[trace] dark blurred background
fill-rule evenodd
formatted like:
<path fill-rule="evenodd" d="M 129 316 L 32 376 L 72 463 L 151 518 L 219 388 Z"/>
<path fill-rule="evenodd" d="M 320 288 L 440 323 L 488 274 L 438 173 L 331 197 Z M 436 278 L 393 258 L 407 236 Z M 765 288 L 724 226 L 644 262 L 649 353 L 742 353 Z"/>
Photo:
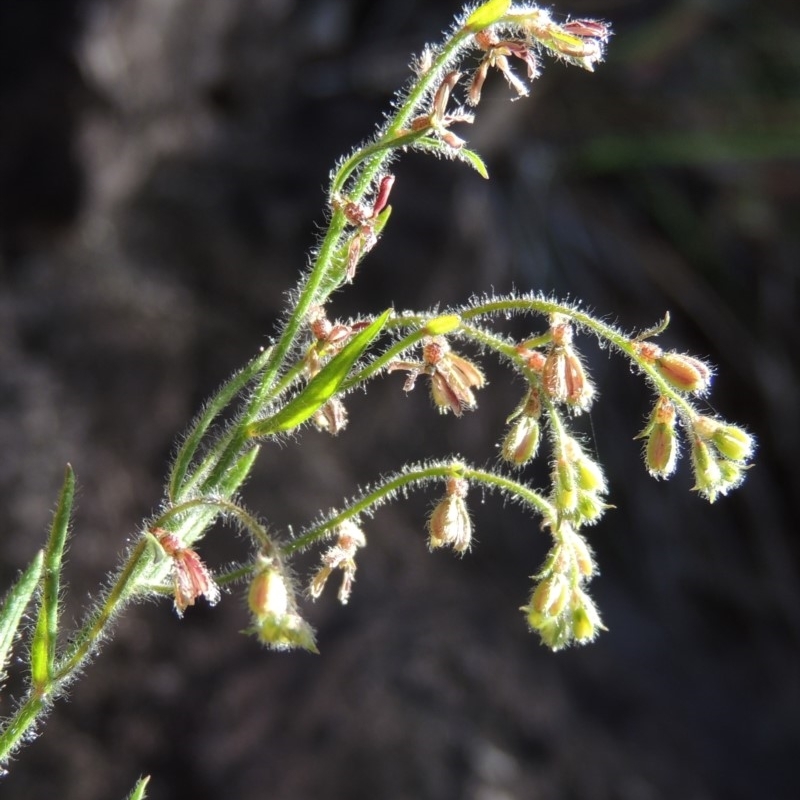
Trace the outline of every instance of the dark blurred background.
<path fill-rule="evenodd" d="M 546 545 L 535 521 L 491 496 L 472 495 L 478 544 L 463 561 L 424 549 L 423 521 L 435 492 L 386 508 L 369 524 L 354 597 L 344 610 L 329 596 L 309 609 L 323 654 L 269 654 L 238 632 L 248 623 L 239 591 L 177 619 L 166 603 L 133 609 L 0 786 L 4 798 L 121 799 L 140 773 L 153 774 L 150 798 L 232 799 L 692 800 L 796 797 L 800 702 L 800 593 L 797 536 L 798 387 L 796 306 L 800 245 L 800 5 L 776 0 L 570 0 L 559 12 L 610 20 L 615 31 L 607 60 L 594 75 L 550 62 L 528 101 L 513 102 L 501 77 L 491 74 L 476 126 L 463 132 L 490 165 L 490 183 L 460 165 L 411 154 L 397 165 L 391 225 L 352 286 L 336 300 L 339 314 L 462 302 L 472 293 L 535 289 L 584 302 L 628 328 L 649 326 L 670 310 L 666 344 L 712 360 L 719 368 L 709 410 L 746 425 L 759 439 L 758 459 L 743 488 L 710 507 L 692 493 L 688 463 L 669 484 L 648 479 L 635 441 L 652 400 L 625 363 L 581 340 L 602 399 L 580 426 L 609 470 L 615 508 L 590 535 L 604 571 L 592 587 L 610 630 L 593 646 L 551 655 L 526 630 L 519 610 Z M 156 508 L 175 436 L 214 387 L 266 342 L 322 221 L 323 191 L 331 164 L 370 131 L 407 75 L 408 58 L 449 24 L 457 2 L 333 0 L 60 0 L 4 0 L 0 7 L 0 578 L 5 586 L 40 547 L 67 460 L 81 483 L 68 567 L 67 620 L 75 619 L 142 519 Z M 350 399 L 351 427 L 336 440 L 308 430 L 295 445 L 265 451 L 245 498 L 277 530 L 300 526 L 374 476 L 414 459 L 457 451 L 486 464 L 523 387 L 492 366 L 479 411 L 460 421 L 435 415 L 422 388 L 406 398 L 397 375 Z M 222 531 L 206 541 L 202 552 L 213 565 L 244 556 L 243 542 Z"/>

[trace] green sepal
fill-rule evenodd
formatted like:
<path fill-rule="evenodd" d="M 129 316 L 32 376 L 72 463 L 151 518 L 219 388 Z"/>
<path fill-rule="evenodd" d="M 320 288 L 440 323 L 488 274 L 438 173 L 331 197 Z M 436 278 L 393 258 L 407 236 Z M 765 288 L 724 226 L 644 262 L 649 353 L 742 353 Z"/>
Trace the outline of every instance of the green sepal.
<path fill-rule="evenodd" d="M 128 796 L 127 800 L 143 800 L 146 796 L 146 789 L 150 780 L 150 776 L 146 776 L 139 779 L 136 785 L 132 791 Z"/>
<path fill-rule="evenodd" d="M 473 11 L 466 20 L 465 27 L 470 30 L 475 31 L 479 31 L 484 29 L 498 20 L 508 11 L 511 5 L 511 0 L 488 0 Z"/>
<path fill-rule="evenodd" d="M 489 179 L 488 170 L 485 163 L 482 159 L 476 152 L 465 147 L 463 147 L 458 150 L 458 158 L 474 168 L 473 169 L 484 179 Z"/>
<path fill-rule="evenodd" d="M 204 409 L 191 426 L 175 458 L 168 481 L 168 496 L 173 503 L 178 499 L 192 461 L 207 431 L 217 416 L 227 408 L 234 397 L 247 386 L 264 367 L 270 355 L 270 349 L 266 349 L 249 363 L 246 367 L 231 377 L 206 404 Z"/>
<path fill-rule="evenodd" d="M 32 686 L 38 692 L 45 692 L 53 674 L 58 624 L 60 579 L 64 550 L 70 521 L 75 489 L 75 475 L 69 464 L 66 469 L 65 478 L 51 527 L 47 544 L 44 554 L 44 569 L 42 574 L 40 604 L 32 641 L 30 657 Z"/>
<path fill-rule="evenodd" d="M 333 396 L 343 383 L 355 363 L 364 353 L 381 332 L 393 310 L 388 308 L 366 328 L 357 334 L 308 383 L 301 393 L 295 397 L 272 418 L 250 424 L 245 432 L 249 438 L 265 436 L 284 431 L 292 430 L 305 422 Z"/>
<path fill-rule="evenodd" d="M 40 550 L 36 555 L 31 563 L 8 592 L 0 610 L 0 683 L 4 682 L 6 675 L 5 670 L 14 640 L 20 625 L 22 617 L 39 582 L 44 562 L 44 552 Z"/>

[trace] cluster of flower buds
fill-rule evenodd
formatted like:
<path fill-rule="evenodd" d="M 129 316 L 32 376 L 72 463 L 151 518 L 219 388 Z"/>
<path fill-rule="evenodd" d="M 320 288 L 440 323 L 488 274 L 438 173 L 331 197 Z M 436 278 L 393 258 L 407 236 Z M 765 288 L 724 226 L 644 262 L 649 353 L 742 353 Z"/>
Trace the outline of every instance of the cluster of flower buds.
<path fill-rule="evenodd" d="M 425 339 L 423 345 L 422 361 L 396 361 L 389 365 L 388 371 L 406 370 L 410 373 L 404 385 L 404 391 L 410 392 L 414 387 L 420 373 L 429 376 L 431 384 L 431 394 L 433 401 L 440 413 L 453 412 L 455 416 L 461 416 L 465 410 L 472 410 L 477 406 L 473 390 L 484 386 L 485 378 L 476 365 L 452 351 L 446 339 L 442 336 L 432 336 Z"/>
<path fill-rule="evenodd" d="M 268 555 L 259 554 L 254 565 L 254 570 L 248 593 L 248 605 L 254 622 L 251 630 L 262 643 L 273 649 L 280 650 L 299 648 L 313 652 L 317 652 L 313 630 L 297 612 L 297 605 L 293 590 L 283 569 L 277 559 Z"/>
<path fill-rule="evenodd" d="M 312 579 L 309 589 L 309 595 L 316 600 L 321 594 L 330 576 L 334 570 L 341 570 L 342 578 L 338 594 L 339 601 L 344 605 L 348 602 L 355 577 L 356 567 L 355 557 L 357 550 L 366 544 L 366 538 L 361 528 L 352 520 L 347 520 L 337 527 L 335 543 L 322 554 L 322 565 Z"/>
<path fill-rule="evenodd" d="M 509 418 L 507 422 L 511 423 L 501 446 L 501 454 L 504 460 L 510 464 L 517 467 L 523 466 L 536 456 L 541 438 L 541 427 L 540 420 L 542 407 L 539 389 L 531 388 L 523 401 Z"/>
<path fill-rule="evenodd" d="M 665 351 L 653 342 L 639 341 L 635 343 L 636 353 L 644 362 L 653 366 L 660 377 L 664 379 L 673 389 L 697 395 L 702 395 L 710 388 L 712 373 L 708 365 L 697 358 L 673 351 Z"/>
<path fill-rule="evenodd" d="M 174 590 L 174 606 L 179 616 L 200 597 L 204 597 L 210 605 L 215 605 L 220 597 L 220 590 L 195 550 L 183 546 L 177 536 L 161 528 L 155 528 L 149 532 L 153 535 L 165 554 L 170 558 Z"/>
<path fill-rule="evenodd" d="M 580 525 L 596 523 L 609 506 L 603 501 L 607 490 L 606 481 L 600 466 L 586 454 L 580 444 L 573 437 L 563 436 L 559 442 L 556 450 L 552 474 L 553 493 L 552 501 L 560 516 Z"/>
<path fill-rule="evenodd" d="M 556 543 L 549 553 L 542 570 L 533 577 L 535 583 L 528 606 L 521 607 L 531 628 L 538 632 L 544 644 L 556 651 L 573 642 L 583 643 L 593 640 L 604 627 L 594 603 L 582 587 L 595 571 L 595 564 L 590 550 L 585 540 L 568 522 L 562 521 L 556 533 Z"/>
<path fill-rule="evenodd" d="M 695 480 L 695 490 L 712 502 L 740 484 L 744 478 L 747 462 L 754 450 L 754 440 L 747 432 L 740 428 L 709 416 L 697 415 L 691 419 L 691 445 L 692 463 Z"/>
<path fill-rule="evenodd" d="M 428 545 L 431 550 L 442 547 L 448 546 L 461 555 L 468 550 L 471 544 L 472 536 L 472 526 L 465 500 L 468 489 L 468 482 L 462 478 L 450 477 L 447 481 L 445 495 L 433 510 L 427 522 L 428 538 Z"/>

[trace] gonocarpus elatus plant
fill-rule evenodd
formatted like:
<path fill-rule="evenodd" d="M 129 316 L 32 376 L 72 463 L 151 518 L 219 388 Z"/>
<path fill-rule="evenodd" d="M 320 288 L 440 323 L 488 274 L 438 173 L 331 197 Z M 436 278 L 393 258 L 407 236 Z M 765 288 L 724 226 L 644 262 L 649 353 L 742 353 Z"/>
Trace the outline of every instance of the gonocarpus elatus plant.
<path fill-rule="evenodd" d="M 327 223 L 285 313 L 273 344 L 228 380 L 209 401 L 181 440 L 158 512 L 143 524 L 124 560 L 76 632 L 59 638 L 60 574 L 74 488 L 74 475 L 68 470 L 47 545 L 5 598 L 0 641 L 4 665 L 30 602 L 36 603 L 35 622 L 28 631 L 28 690 L 0 732 L 0 758 L 5 762 L 108 635 L 113 619 L 132 601 L 157 595 L 171 596 L 178 615 L 186 612 L 201 598 L 212 604 L 235 585 L 244 584 L 252 634 L 269 647 L 316 649 L 314 632 L 303 617 L 303 594 L 315 600 L 333 581 L 343 604 L 352 596 L 359 553 L 368 543 L 369 520 L 379 506 L 416 488 L 432 487 L 440 496 L 420 531 L 430 548 L 450 548 L 461 556 L 473 547 L 470 493 L 492 489 L 529 509 L 553 543 L 522 608 L 527 625 L 553 650 L 593 640 L 605 626 L 586 588 L 597 569 L 585 532 L 608 510 L 608 479 L 586 442 L 572 430 L 574 418 L 590 409 L 598 396 L 575 339 L 576 332 L 588 333 L 629 361 L 653 390 L 654 402 L 640 435 L 646 468 L 657 479 L 671 476 L 681 451 L 688 451 L 698 494 L 712 502 L 743 482 L 754 441 L 742 428 L 700 411 L 697 402 L 709 392 L 713 370 L 702 360 L 656 344 L 669 318 L 649 330 L 629 334 L 572 304 L 535 292 L 473 297 L 460 307 L 426 312 L 393 310 L 345 321 L 332 318 L 330 298 L 355 280 L 391 218 L 392 162 L 411 149 L 467 163 L 486 179 L 486 165 L 465 143 L 467 127 L 480 112 L 483 88 L 496 72 L 507 82 L 511 99 L 524 97 L 548 56 L 591 71 L 602 61 L 610 31 L 606 23 L 582 19 L 557 21 L 546 8 L 492 0 L 464 12 L 439 45 L 426 47 L 414 62 L 412 78 L 373 137 L 344 158 L 333 172 L 327 197 Z M 292 536 L 281 536 L 241 504 L 238 494 L 262 448 L 308 424 L 334 436 L 347 428 L 346 394 L 380 379 L 396 382 L 395 371 L 404 375 L 403 391 L 429 391 L 435 412 L 459 417 L 475 411 L 485 379 L 472 353 L 501 361 L 525 386 L 504 430 L 496 431 L 500 457 L 496 469 L 478 468 L 456 455 L 401 465 Z M 220 519 L 244 531 L 253 551 L 238 566 L 212 574 L 198 551 L 205 533 Z M 304 584 L 290 568 L 293 554 L 320 546 L 320 564 Z M 541 489 L 529 485 L 521 468 L 536 458 L 549 464 L 549 484 Z M 502 330 L 501 322 L 514 314 L 528 319 L 528 335 L 520 341 Z"/>

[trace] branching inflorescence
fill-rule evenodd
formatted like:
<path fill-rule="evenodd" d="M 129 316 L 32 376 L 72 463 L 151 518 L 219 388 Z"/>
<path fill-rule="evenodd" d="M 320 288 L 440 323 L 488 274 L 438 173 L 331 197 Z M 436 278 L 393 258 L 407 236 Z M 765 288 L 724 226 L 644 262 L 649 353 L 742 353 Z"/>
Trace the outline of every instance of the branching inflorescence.
<path fill-rule="evenodd" d="M 445 313 L 388 311 L 348 322 L 329 320 L 328 303 L 334 292 L 357 279 L 360 265 L 377 244 L 391 214 L 392 161 L 409 148 L 463 161 L 487 178 L 485 164 L 456 131 L 479 113 L 482 91 L 493 70 L 501 74 L 516 97 L 525 97 L 545 55 L 591 70 L 601 61 L 610 31 L 605 23 L 580 19 L 558 23 L 544 8 L 492 0 L 464 13 L 440 45 L 427 48 L 416 62 L 410 86 L 395 99 L 394 112 L 373 138 L 342 161 L 331 177 L 326 230 L 295 293 L 275 343 L 229 380 L 206 405 L 185 436 L 174 460 L 159 513 L 145 523 L 116 575 L 63 649 L 56 646 L 59 618 L 59 576 L 75 483 L 69 469 L 48 545 L 9 593 L 0 620 L 0 655 L 4 665 L 27 604 L 36 596 L 39 614 L 31 636 L 29 690 L 0 734 L 0 760 L 6 761 L 105 638 L 111 621 L 129 601 L 158 594 L 171 596 L 180 615 L 202 597 L 212 605 L 220 598 L 220 586 L 246 581 L 252 633 L 268 647 L 316 649 L 314 632 L 303 618 L 298 585 L 287 566 L 293 553 L 324 543 L 320 565 L 307 583 L 306 594 L 317 599 L 337 572 L 339 601 L 346 604 L 352 592 L 358 554 L 367 542 L 362 524 L 379 506 L 413 488 L 437 484 L 443 493 L 426 522 L 428 546 L 467 553 L 473 541 L 467 494 L 474 486 L 496 490 L 535 513 L 553 542 L 523 609 L 528 624 L 552 650 L 592 640 L 605 626 L 586 588 L 597 568 L 584 532 L 608 510 L 608 483 L 602 469 L 571 426 L 575 417 L 589 410 L 598 395 L 573 338 L 576 331 L 587 332 L 628 358 L 654 390 L 655 402 L 643 431 L 645 468 L 656 478 L 672 475 L 682 445 L 689 450 L 697 493 L 712 502 L 742 482 L 754 446 L 752 438 L 741 428 L 700 412 L 694 402 L 709 391 L 712 370 L 700 359 L 661 348 L 654 342 L 669 320 L 638 334 L 626 334 L 573 305 L 533 293 L 477 298 Z M 290 539 L 281 540 L 239 502 L 237 495 L 264 444 L 309 423 L 334 436 L 347 427 L 346 394 L 387 373 L 404 372 L 406 392 L 426 382 L 436 411 L 459 417 L 474 410 L 485 379 L 480 367 L 461 351 L 465 343 L 494 356 L 524 380 L 525 388 L 498 439 L 504 468 L 476 469 L 458 456 L 409 465 L 379 480 Z M 240 527 L 252 543 L 252 556 L 225 573 L 212 576 L 196 550 L 203 536 L 219 518 Z M 519 470 L 535 458 L 549 458 L 550 482 L 545 490 L 534 489 L 519 477 Z M 494 320 L 512 315 L 533 317 L 530 335 L 519 341 L 498 330 Z"/>

